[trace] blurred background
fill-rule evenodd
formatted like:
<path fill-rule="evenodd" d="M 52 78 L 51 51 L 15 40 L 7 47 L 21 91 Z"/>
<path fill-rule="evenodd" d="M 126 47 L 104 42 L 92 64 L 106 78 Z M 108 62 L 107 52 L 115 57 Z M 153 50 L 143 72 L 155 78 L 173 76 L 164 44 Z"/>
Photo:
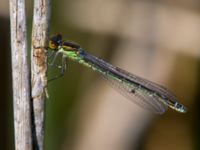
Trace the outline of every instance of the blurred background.
<path fill-rule="evenodd" d="M 175 93 L 181 103 L 183 103 L 188 109 L 187 114 L 181 114 L 169 109 L 164 115 L 155 115 L 150 113 L 139 107 L 122 96 L 105 83 L 96 73 L 87 68 L 73 62 L 68 61 L 68 68 L 64 77 L 53 82 L 48 85 L 50 98 L 46 101 L 45 150 L 169 150 L 200 150 L 200 132 L 199 111 L 200 103 L 199 99 L 200 95 L 200 9 L 200 2 L 197 0 L 164 0 L 160 1 L 152 0 L 83 0 L 52 0 L 52 13 L 50 29 L 50 34 L 61 33 L 66 40 L 74 41 L 80 45 L 89 52 L 117 66 L 142 77 L 163 85 Z M 1 46 L 0 63 L 2 70 L 0 74 L 1 85 L 0 94 L 0 149 L 5 150 L 14 150 L 12 99 L 10 48 L 10 42 L 9 5 L 7 0 L 0 0 L 0 36 Z M 31 30 L 32 10 L 33 4 L 27 1 L 27 8 L 28 26 Z M 58 70 L 51 69 L 48 77 L 52 77 Z M 29 29 L 29 36 L 31 32 Z"/>

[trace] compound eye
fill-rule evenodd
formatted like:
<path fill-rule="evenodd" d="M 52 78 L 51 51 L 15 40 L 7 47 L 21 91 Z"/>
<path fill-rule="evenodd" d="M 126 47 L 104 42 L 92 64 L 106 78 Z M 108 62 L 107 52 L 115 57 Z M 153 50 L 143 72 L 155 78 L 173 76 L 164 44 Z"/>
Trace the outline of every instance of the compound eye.
<path fill-rule="evenodd" d="M 60 45 L 62 41 L 62 36 L 59 34 L 52 36 L 49 40 L 53 42 L 58 45 Z"/>
<path fill-rule="evenodd" d="M 49 41 L 48 47 L 53 50 L 57 49 L 58 48 L 57 43 L 56 45 L 53 41 Z"/>

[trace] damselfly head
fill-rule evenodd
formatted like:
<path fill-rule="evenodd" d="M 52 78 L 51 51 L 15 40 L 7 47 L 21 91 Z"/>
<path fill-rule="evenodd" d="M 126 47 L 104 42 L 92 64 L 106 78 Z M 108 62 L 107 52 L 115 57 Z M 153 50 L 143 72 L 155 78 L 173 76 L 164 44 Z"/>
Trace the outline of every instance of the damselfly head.
<path fill-rule="evenodd" d="M 49 41 L 48 45 L 49 49 L 54 50 L 54 51 L 59 49 L 57 48 L 62 45 L 62 35 L 58 34 L 57 34 L 53 36 L 52 36 Z"/>

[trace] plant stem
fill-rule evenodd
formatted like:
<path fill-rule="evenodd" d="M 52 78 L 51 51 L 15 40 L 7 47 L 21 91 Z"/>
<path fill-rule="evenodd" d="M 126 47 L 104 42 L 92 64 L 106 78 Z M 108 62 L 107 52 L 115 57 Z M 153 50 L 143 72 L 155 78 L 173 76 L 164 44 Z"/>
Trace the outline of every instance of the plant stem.
<path fill-rule="evenodd" d="M 27 36 L 25 5 L 25 1 L 23 0 L 10 0 L 10 11 L 11 33 L 11 46 L 12 52 L 11 50 L 12 60 L 12 74 L 13 96 L 13 103 L 14 115 L 15 145 L 15 149 L 18 150 L 32 150 L 32 143 L 31 124 L 30 101 L 30 78 L 27 52 Z"/>
<path fill-rule="evenodd" d="M 34 3 L 34 15 L 33 19 L 32 40 L 32 45 L 31 66 L 31 73 L 32 93 L 33 117 L 34 127 L 33 125 L 34 143 L 34 149 L 38 149 L 43 150 L 44 148 L 44 129 L 45 107 L 45 101 L 46 95 L 48 98 L 47 89 L 47 59 L 46 52 L 45 48 L 48 35 L 50 12 L 50 0 L 35 0 Z"/>

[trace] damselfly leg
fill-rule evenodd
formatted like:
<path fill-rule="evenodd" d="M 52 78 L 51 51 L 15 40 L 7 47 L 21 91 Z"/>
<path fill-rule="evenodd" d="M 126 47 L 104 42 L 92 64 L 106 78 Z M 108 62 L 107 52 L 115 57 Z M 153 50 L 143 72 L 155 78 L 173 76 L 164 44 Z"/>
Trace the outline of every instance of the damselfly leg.
<path fill-rule="evenodd" d="M 57 52 L 53 52 L 49 55 L 48 59 L 51 61 L 48 63 L 50 67 L 54 67 L 60 69 L 60 71 L 59 75 L 57 75 L 47 81 L 50 82 L 59 78 L 63 76 L 67 67 L 67 57 L 68 56 L 64 55 L 58 51 Z M 56 62 L 57 59 L 60 54 L 62 58 L 62 60 L 61 65 L 57 65 Z"/>

